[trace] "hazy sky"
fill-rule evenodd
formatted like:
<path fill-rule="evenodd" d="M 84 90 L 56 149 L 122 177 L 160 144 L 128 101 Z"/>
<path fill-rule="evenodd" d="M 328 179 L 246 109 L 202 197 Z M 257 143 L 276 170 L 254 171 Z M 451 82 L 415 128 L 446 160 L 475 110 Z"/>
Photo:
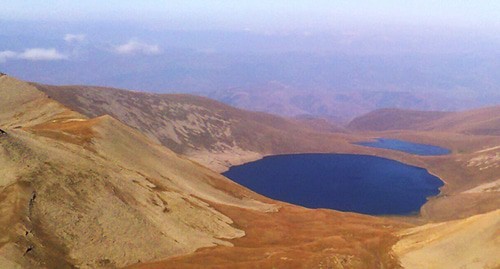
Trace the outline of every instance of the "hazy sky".
<path fill-rule="evenodd" d="M 11 20 L 55 20 L 72 21 L 129 20 L 144 23 L 160 23 L 164 27 L 174 29 L 216 29 L 273 31 L 278 30 L 324 30 L 344 24 L 401 24 L 435 26 L 451 26 L 492 29 L 498 29 L 500 25 L 500 1 L 496 0 L 368 0 L 361 1 L 349 0 L 251 0 L 244 1 L 230 0 L 129 0 L 82 0 L 78 1 L 58 0 L 24 0 L 20 1 L 0 0 L 0 18 Z"/>
<path fill-rule="evenodd" d="M 500 0 L 305 0 L 40 0 L 0 0 L 0 71 L 23 79 L 50 84 L 85 84 L 164 92 L 213 92 L 219 90 L 243 88 L 250 89 L 264 85 L 280 85 L 305 91 L 392 91 L 426 95 L 430 93 L 452 98 L 457 102 L 446 101 L 447 109 L 452 109 L 498 103 L 500 99 Z"/>

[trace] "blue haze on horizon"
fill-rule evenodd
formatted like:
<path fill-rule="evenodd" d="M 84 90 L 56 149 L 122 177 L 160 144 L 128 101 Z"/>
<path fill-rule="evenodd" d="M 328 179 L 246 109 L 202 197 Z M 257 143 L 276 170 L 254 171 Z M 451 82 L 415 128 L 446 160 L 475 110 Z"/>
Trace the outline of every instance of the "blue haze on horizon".
<path fill-rule="evenodd" d="M 292 103 L 297 109 L 287 113 L 306 113 L 348 118 L 377 108 L 396 107 L 425 110 L 458 110 L 500 104 L 500 1 L 487 0 L 467 1 L 396 0 L 336 1 L 276 0 L 272 1 L 144 0 L 73 1 L 65 0 L 0 0 L 0 71 L 25 80 L 49 84 L 77 84 L 106 86 L 154 92 L 179 92 L 201 94 L 242 108 L 280 113 L 266 107 L 256 107 L 260 98 L 277 97 L 269 103 Z M 315 111 L 303 110 L 314 105 Z"/>

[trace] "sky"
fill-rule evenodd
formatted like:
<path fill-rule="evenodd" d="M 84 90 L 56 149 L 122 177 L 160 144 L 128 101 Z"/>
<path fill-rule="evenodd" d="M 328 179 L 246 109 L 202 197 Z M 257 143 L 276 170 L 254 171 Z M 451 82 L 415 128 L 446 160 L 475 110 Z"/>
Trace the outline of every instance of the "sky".
<path fill-rule="evenodd" d="M 82 0 L 78 1 L 60 0 L 24 0 L 20 1 L 0 0 L 0 18 L 7 20 L 85 21 L 133 21 L 139 23 L 159 24 L 164 27 L 174 29 L 197 30 L 215 29 L 269 31 L 324 30 L 344 24 L 400 24 L 445 27 L 450 26 L 483 29 L 498 29 L 500 25 L 500 1 L 496 0 L 369 0 L 360 1 L 352 0 L 249 0 L 245 1 L 225 0 L 132 0 Z"/>
<path fill-rule="evenodd" d="M 147 91 L 169 92 L 211 93 L 221 90 L 242 88 L 249 89 L 278 85 L 302 91 L 349 91 L 408 92 L 422 95 L 432 93 L 459 98 L 458 102 L 474 106 L 500 102 L 500 0 L 363 0 L 134 0 L 0 0 L 0 71 L 22 79 L 49 84 L 78 84 L 108 86 Z"/>

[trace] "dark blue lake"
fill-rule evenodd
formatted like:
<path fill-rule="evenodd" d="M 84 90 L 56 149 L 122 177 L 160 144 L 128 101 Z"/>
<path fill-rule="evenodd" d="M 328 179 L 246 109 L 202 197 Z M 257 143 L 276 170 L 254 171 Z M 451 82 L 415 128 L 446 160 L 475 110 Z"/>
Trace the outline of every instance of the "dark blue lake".
<path fill-rule="evenodd" d="M 449 154 L 451 150 L 437 146 L 430 145 L 414 143 L 401 140 L 393 139 L 379 138 L 372 142 L 359 142 L 354 144 L 361 145 L 371 147 L 388 149 L 395 150 L 417 155 L 429 156 L 444 155 Z"/>
<path fill-rule="evenodd" d="M 262 195 L 278 200 L 311 208 L 326 208 L 344 211 L 349 211 L 375 215 L 404 215 L 416 213 L 425 202 L 427 197 L 437 195 L 443 183 L 440 179 L 428 173 L 425 169 L 408 165 L 392 160 L 373 156 L 345 154 L 295 154 L 293 155 L 284 155 L 270 156 L 254 162 L 232 167 L 224 175 L 238 183 Z"/>

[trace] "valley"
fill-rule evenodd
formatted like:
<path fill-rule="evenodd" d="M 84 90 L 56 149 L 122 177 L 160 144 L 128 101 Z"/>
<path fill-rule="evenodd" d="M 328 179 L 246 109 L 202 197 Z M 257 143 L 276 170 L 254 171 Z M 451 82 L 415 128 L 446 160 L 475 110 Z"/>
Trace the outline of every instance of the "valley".
<path fill-rule="evenodd" d="M 397 268 L 413 268 L 466 265 L 482 268 L 498 266 L 500 262 L 493 254 L 500 248 L 498 238 L 500 198 L 498 184 L 500 172 L 500 105 L 461 112 L 429 112 L 388 109 L 375 111 L 354 119 L 347 125 L 322 128 L 297 119 L 238 109 L 204 97 L 181 94 L 157 94 L 89 86 L 53 86 L 25 82 L 5 75 L 0 77 L 0 127 L 6 134 L 0 136 L 0 208 L 1 212 L 0 267 L 94 268 L 100 267 L 155 268 Z M 424 169 L 444 182 L 439 194 L 429 199 L 417 214 L 408 216 L 372 216 L 326 209 L 311 209 L 267 198 L 233 182 L 220 174 L 232 167 L 275 154 L 326 153 L 363 155 L 386 158 Z M 382 137 L 438 146 L 451 150 L 450 155 L 422 156 L 393 150 L 361 146 L 356 143 Z M 470 241 L 478 251 L 467 255 L 455 255 L 451 264 L 437 262 L 466 246 Z M 434 255 L 432 259 L 425 259 L 429 252 Z"/>

